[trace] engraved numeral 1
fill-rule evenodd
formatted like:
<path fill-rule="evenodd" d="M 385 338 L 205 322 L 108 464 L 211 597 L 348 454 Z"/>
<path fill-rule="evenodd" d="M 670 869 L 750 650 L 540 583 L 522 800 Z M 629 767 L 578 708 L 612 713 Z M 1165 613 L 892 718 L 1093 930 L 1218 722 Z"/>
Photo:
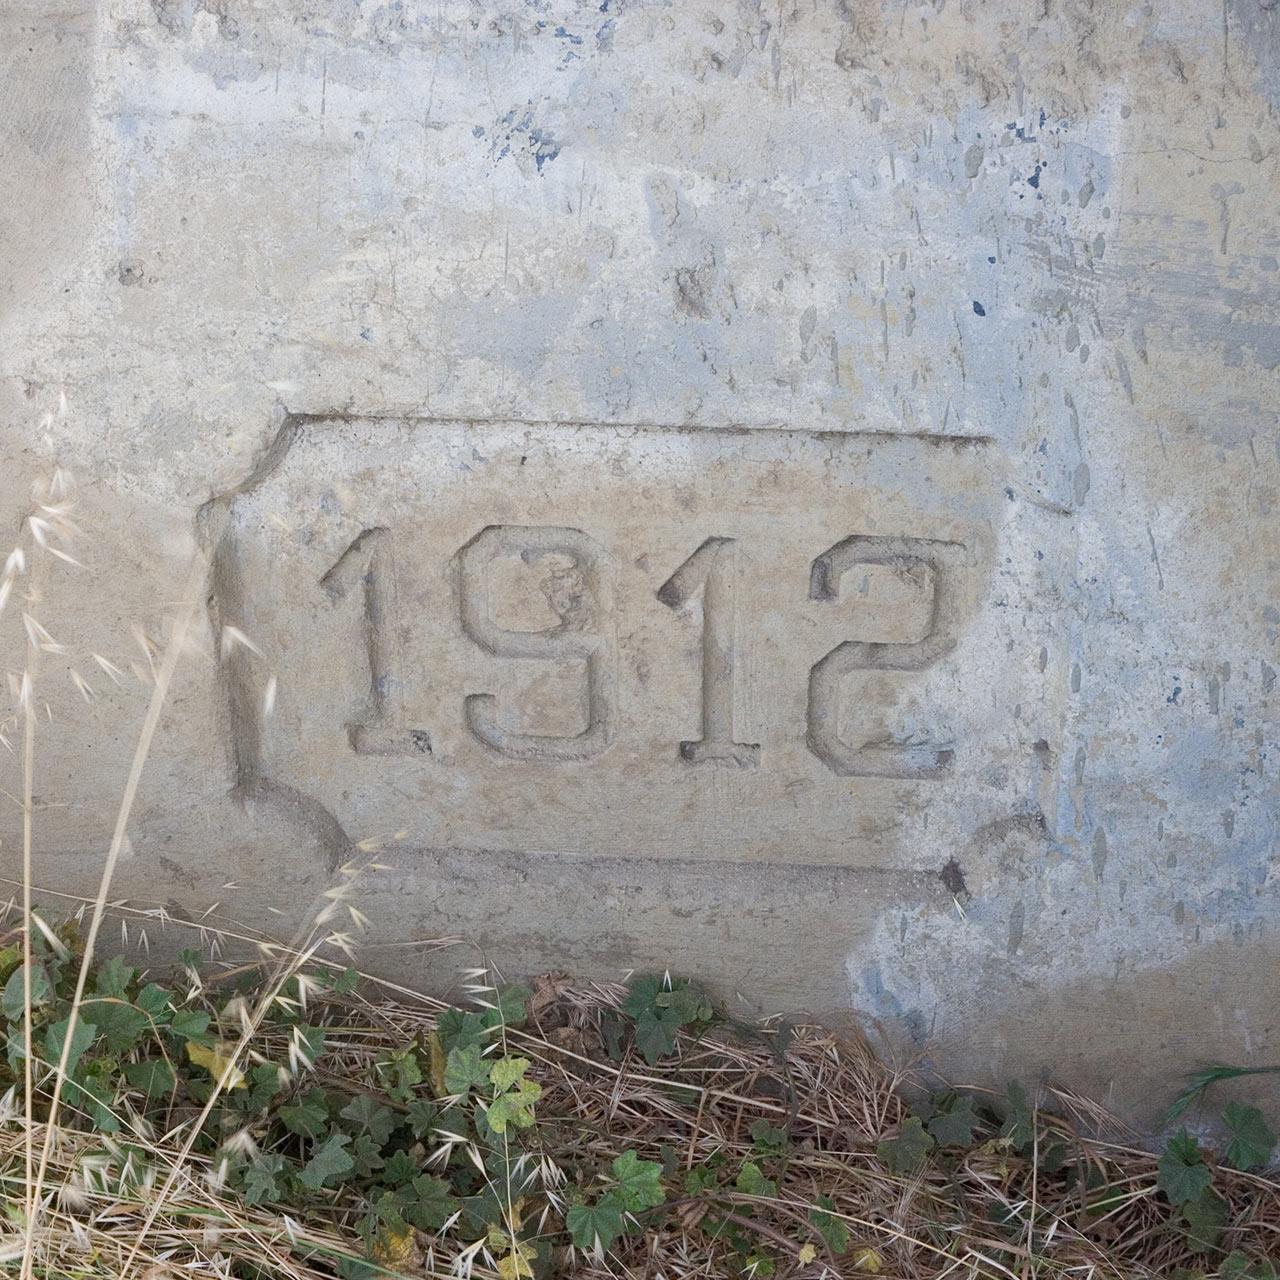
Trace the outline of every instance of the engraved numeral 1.
<path fill-rule="evenodd" d="M 737 742 L 734 735 L 735 611 L 737 544 L 734 538 L 710 537 L 676 570 L 657 592 L 658 600 L 674 610 L 682 609 L 701 591 L 702 599 L 702 738 L 680 743 L 680 756 L 688 761 L 726 760 L 741 766 L 753 766 L 759 761 L 760 745 Z"/>
<path fill-rule="evenodd" d="M 362 531 L 321 580 L 321 585 L 334 602 L 345 599 L 357 585 L 362 585 L 363 627 L 370 678 L 369 709 L 364 719 L 347 724 L 352 749 L 361 754 L 388 755 L 432 752 L 429 734 L 425 730 L 403 728 L 402 691 L 396 635 L 396 589 L 391 554 L 391 537 L 387 528 L 375 527 Z"/>

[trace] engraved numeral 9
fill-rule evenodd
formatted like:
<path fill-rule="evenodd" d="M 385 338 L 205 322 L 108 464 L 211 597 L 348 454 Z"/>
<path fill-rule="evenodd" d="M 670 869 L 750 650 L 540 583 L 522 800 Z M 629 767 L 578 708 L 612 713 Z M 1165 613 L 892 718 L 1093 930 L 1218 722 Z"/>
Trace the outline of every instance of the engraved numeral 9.
<path fill-rule="evenodd" d="M 809 598 L 830 603 L 839 600 L 843 576 L 856 566 L 889 566 L 902 571 L 923 571 L 930 593 L 928 626 L 922 640 L 910 643 L 882 643 L 846 640 L 830 651 L 810 670 L 807 739 L 810 749 L 835 772 L 842 775 L 910 779 L 936 779 L 952 765 L 954 750 L 929 744 L 851 745 L 840 736 L 838 719 L 841 684 L 845 676 L 857 670 L 919 672 L 949 652 L 956 643 L 958 608 L 951 566 L 956 565 L 963 548 L 959 544 L 914 538 L 851 536 L 836 544 L 812 562 Z"/>
<path fill-rule="evenodd" d="M 464 702 L 466 723 L 476 737 L 495 752 L 513 759 L 552 761 L 580 761 L 601 753 L 613 738 L 616 720 L 612 598 L 602 549 L 580 530 L 552 527 L 488 526 L 459 552 L 459 601 L 464 631 L 493 657 L 586 663 L 586 727 L 576 735 L 549 735 L 514 732 L 499 725 L 496 696 L 486 693 L 469 695 Z M 540 631 L 514 631 L 498 626 L 493 619 L 488 582 L 490 565 L 497 557 L 517 557 L 530 565 L 554 556 L 570 561 L 570 568 L 558 571 L 561 580 L 552 606 L 561 619 L 557 625 Z"/>

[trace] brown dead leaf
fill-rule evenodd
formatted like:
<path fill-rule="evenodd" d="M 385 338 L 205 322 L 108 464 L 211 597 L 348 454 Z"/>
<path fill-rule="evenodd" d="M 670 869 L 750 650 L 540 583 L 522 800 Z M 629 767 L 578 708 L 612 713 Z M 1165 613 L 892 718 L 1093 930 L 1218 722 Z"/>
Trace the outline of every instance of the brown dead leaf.
<path fill-rule="evenodd" d="M 570 975 L 554 970 L 534 977 L 531 981 L 532 992 L 527 1005 L 530 1016 L 536 1020 L 559 1001 L 572 984 Z"/>
<path fill-rule="evenodd" d="M 589 1058 L 599 1054 L 601 1046 L 600 1038 L 594 1032 L 571 1026 L 561 1026 L 553 1029 L 546 1033 L 547 1040 L 556 1047 L 577 1055 Z"/>

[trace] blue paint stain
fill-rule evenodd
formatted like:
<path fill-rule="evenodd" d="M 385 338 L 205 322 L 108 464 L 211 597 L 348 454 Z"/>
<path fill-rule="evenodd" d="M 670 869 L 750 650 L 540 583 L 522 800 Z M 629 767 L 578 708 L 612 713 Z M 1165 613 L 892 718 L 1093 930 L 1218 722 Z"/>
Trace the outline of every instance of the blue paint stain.
<path fill-rule="evenodd" d="M 1038 189 L 1040 184 L 1040 177 L 1042 169 L 1041 164 L 1037 163 L 1034 172 L 1031 177 L 1027 180 L 1029 185 L 1034 189 Z"/>
<path fill-rule="evenodd" d="M 1173 691 L 1166 700 L 1167 704 L 1172 705 L 1179 705 L 1179 698 L 1183 691 L 1180 681 L 1180 676 L 1173 676 L 1174 684 Z"/>
<path fill-rule="evenodd" d="M 564 26 L 560 26 L 556 28 L 554 33 L 557 38 L 568 40 L 572 44 L 577 45 L 581 45 L 583 41 L 582 37 L 568 32 Z"/>
<path fill-rule="evenodd" d="M 561 152 L 563 144 L 548 129 L 534 124 L 532 111 L 526 109 L 517 121 L 517 109 L 513 108 L 500 118 L 495 127 L 495 138 L 491 145 L 491 154 L 496 162 L 512 154 L 513 146 L 522 147 L 533 159 L 540 176 L 544 165 L 557 158 Z M 507 128 L 500 147 L 498 139 L 504 124 Z"/>
<path fill-rule="evenodd" d="M 547 132 L 539 128 L 532 128 L 529 133 L 530 140 L 534 143 L 533 156 L 538 173 L 541 174 L 544 163 L 548 163 L 558 157 L 561 151 L 561 144 L 557 141 Z"/>
<path fill-rule="evenodd" d="M 972 303 L 974 314 L 981 317 L 986 315 L 986 311 L 982 304 L 975 299 Z"/>
<path fill-rule="evenodd" d="M 989 264 L 994 264 L 996 261 L 996 257 L 993 255 L 988 256 L 987 260 Z"/>
<path fill-rule="evenodd" d="M 477 125 L 473 127 L 472 133 L 474 138 L 479 138 L 483 137 L 486 131 L 484 126 L 481 125 Z"/>

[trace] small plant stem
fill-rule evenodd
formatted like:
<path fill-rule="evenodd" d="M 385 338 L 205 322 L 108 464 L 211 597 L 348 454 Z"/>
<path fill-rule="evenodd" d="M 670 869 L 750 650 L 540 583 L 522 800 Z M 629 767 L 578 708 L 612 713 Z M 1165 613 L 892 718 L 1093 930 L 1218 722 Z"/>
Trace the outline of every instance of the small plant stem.
<path fill-rule="evenodd" d="M 29 643 L 29 658 L 25 692 L 23 775 L 23 918 L 22 941 L 23 975 L 23 1016 L 25 1131 L 24 1140 L 26 1224 L 24 1251 L 32 1246 L 34 1238 L 36 1203 L 34 1172 L 34 1133 L 35 1127 L 33 1065 L 32 955 L 31 936 L 32 919 L 34 762 L 35 742 L 34 671 L 39 649 Z"/>
<path fill-rule="evenodd" d="M 25 1197 L 26 1211 L 22 1280 L 26 1280 L 29 1272 L 29 1256 L 33 1254 L 39 1200 L 38 1179 L 33 1178 L 35 1118 L 34 1103 L 34 1064 L 32 988 L 33 958 L 31 935 L 33 916 L 33 851 L 34 771 L 37 715 L 35 701 L 36 682 L 40 666 L 41 650 L 34 630 L 27 626 L 27 658 L 22 680 L 20 699 L 23 707 L 23 795 L 22 799 L 23 963 L 24 1108 L 26 1123 L 24 1142 Z M 32 563 L 29 593 L 33 608 L 40 595 L 40 571 L 44 562 L 42 557 Z"/>
<path fill-rule="evenodd" d="M 746 1230 L 760 1234 L 780 1247 L 793 1257 L 798 1257 L 801 1248 L 780 1232 L 766 1224 L 726 1210 L 721 1216 L 724 1220 Z"/>
<path fill-rule="evenodd" d="M 262 1021 L 287 981 L 309 961 L 317 948 L 325 942 L 323 938 L 312 942 L 308 949 L 297 954 L 293 962 L 282 966 L 278 980 L 268 987 L 249 1019 L 200 1113 L 192 1125 L 181 1149 L 173 1160 L 166 1181 L 152 1201 L 136 1238 L 120 1271 L 121 1280 L 125 1280 L 143 1244 L 145 1237 L 158 1216 L 218 1099 L 236 1073 L 238 1060 L 259 1028 Z"/>
<path fill-rule="evenodd" d="M 502 1135 L 503 1149 L 503 1164 L 505 1188 L 505 1210 L 511 1256 L 516 1259 L 515 1268 L 518 1276 L 519 1268 L 519 1260 L 517 1232 L 511 1186 L 510 1163 L 510 1150 L 507 1136 L 505 1131 Z M 505 1012 L 501 993 L 495 985 L 494 992 L 497 999 L 497 1006 L 499 1013 L 499 1031 L 503 1058 L 507 1057 L 509 1053 Z M 496 1088 L 493 1093 L 496 1098 Z"/>
<path fill-rule="evenodd" d="M 111 884 L 121 851 L 143 770 L 177 664 L 185 647 L 186 639 L 205 576 L 205 562 L 199 556 L 193 561 L 162 661 L 156 674 L 151 698 L 138 740 L 118 812 L 112 838 L 90 920 L 59 1059 L 39 1166 L 31 1193 L 32 1212 L 28 1221 L 20 1280 L 29 1280 L 32 1275 L 33 1248 L 39 1199 L 50 1158 L 58 1111 L 80 1009 Z"/>

